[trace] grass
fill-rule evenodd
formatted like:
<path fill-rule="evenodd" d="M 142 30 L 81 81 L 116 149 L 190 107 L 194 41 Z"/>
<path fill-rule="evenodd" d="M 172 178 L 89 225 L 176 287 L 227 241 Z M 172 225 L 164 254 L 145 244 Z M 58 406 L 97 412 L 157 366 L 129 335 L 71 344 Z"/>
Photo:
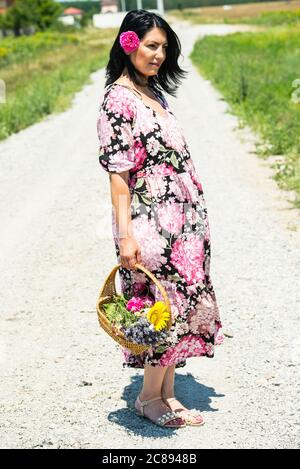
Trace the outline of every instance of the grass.
<path fill-rule="evenodd" d="M 266 159 L 271 156 L 278 155 L 272 166 L 275 170 L 274 178 L 282 189 L 295 192 L 297 196 L 294 205 L 300 208 L 300 144 L 299 132 L 300 124 L 300 41 L 299 30 L 296 26 L 284 26 L 272 27 L 262 32 L 233 33 L 227 36 L 206 36 L 195 44 L 191 57 L 203 76 L 209 79 L 220 91 L 235 113 L 240 119 L 241 124 L 248 124 L 261 138 L 264 145 L 258 145 L 257 151 L 260 156 Z M 299 79 L 299 84 L 294 80 Z"/>
<path fill-rule="evenodd" d="M 265 2 L 241 4 L 230 5 L 231 9 L 224 10 L 222 6 L 195 8 L 179 10 L 168 10 L 167 14 L 171 21 L 172 18 L 188 21 L 193 24 L 205 24 L 209 23 L 214 24 L 253 24 L 270 26 L 272 25 L 286 23 L 299 23 L 300 5 L 300 0 L 293 0 L 289 2 L 280 1 L 276 2 Z M 299 13 L 295 15 L 295 11 Z"/>
<path fill-rule="evenodd" d="M 14 37 L 3 38 L 0 43 L 0 66 L 1 68 L 7 65 L 27 62 L 39 56 L 43 52 L 56 50 L 66 44 L 78 44 L 80 41 L 78 35 L 70 33 L 57 33 L 48 31 L 43 33 L 39 32 L 31 36 L 22 36 L 17 39 Z"/>
<path fill-rule="evenodd" d="M 0 78 L 4 81 L 6 88 L 6 102 L 0 104 L 0 140 L 37 122 L 45 116 L 54 112 L 62 112 L 70 106 L 74 94 L 80 90 L 84 84 L 90 82 L 90 74 L 104 66 L 107 60 L 112 38 L 115 33 L 112 29 L 102 30 L 91 28 L 67 34 L 63 33 L 40 33 L 31 37 L 3 39 L 0 43 Z M 1 55 L 1 48 L 11 52 Z"/>

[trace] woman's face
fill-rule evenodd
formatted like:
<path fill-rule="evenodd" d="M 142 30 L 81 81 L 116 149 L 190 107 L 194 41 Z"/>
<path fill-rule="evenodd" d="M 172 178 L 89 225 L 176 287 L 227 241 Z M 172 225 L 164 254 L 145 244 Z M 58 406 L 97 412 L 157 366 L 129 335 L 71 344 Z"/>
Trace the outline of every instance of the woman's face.
<path fill-rule="evenodd" d="M 140 42 L 138 49 L 130 54 L 131 61 L 136 69 L 144 76 L 152 76 L 157 74 L 160 67 L 166 58 L 166 50 L 168 45 L 166 32 L 162 29 L 157 27 L 155 27 L 147 32 Z"/>

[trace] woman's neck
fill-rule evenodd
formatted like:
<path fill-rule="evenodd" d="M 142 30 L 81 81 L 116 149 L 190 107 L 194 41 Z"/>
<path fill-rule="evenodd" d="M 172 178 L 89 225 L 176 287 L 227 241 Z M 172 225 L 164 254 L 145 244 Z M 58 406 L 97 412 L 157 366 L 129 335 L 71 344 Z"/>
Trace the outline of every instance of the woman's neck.
<path fill-rule="evenodd" d="M 123 81 L 124 79 L 126 84 L 131 85 L 142 87 L 140 88 L 146 88 L 149 86 L 148 77 L 147 77 L 143 75 L 139 75 L 139 79 L 141 84 L 135 84 L 131 79 L 128 73 L 125 69 L 120 77 L 118 78 L 122 80 Z"/>

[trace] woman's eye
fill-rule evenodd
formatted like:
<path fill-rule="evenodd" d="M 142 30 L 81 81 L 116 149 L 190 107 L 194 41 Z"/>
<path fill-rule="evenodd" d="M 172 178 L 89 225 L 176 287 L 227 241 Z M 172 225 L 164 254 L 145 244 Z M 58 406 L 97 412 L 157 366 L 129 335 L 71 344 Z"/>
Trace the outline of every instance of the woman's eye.
<path fill-rule="evenodd" d="M 156 45 L 152 44 L 151 43 L 148 47 L 154 48 L 152 47 L 156 48 Z M 166 50 L 167 50 L 168 46 L 164 46 L 163 49 Z"/>

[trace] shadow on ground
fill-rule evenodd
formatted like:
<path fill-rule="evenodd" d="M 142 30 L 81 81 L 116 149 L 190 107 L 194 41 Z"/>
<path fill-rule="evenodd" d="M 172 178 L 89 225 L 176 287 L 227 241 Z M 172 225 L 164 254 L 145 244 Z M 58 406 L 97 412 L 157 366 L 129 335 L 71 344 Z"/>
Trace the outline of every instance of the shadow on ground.
<path fill-rule="evenodd" d="M 130 433 L 139 435 L 145 437 L 156 438 L 171 435 L 181 429 L 159 427 L 147 419 L 137 415 L 134 406 L 136 398 L 142 388 L 143 382 L 143 375 L 137 375 L 131 377 L 131 383 L 125 387 L 122 397 L 127 403 L 127 408 L 123 408 L 112 412 L 107 416 L 110 422 L 116 423 L 128 429 Z M 175 390 L 176 396 L 184 406 L 190 409 L 195 409 L 200 412 L 216 412 L 219 410 L 211 407 L 212 398 L 220 398 L 226 396 L 223 394 L 218 394 L 214 388 L 206 386 L 200 383 L 191 375 L 176 375 Z"/>

